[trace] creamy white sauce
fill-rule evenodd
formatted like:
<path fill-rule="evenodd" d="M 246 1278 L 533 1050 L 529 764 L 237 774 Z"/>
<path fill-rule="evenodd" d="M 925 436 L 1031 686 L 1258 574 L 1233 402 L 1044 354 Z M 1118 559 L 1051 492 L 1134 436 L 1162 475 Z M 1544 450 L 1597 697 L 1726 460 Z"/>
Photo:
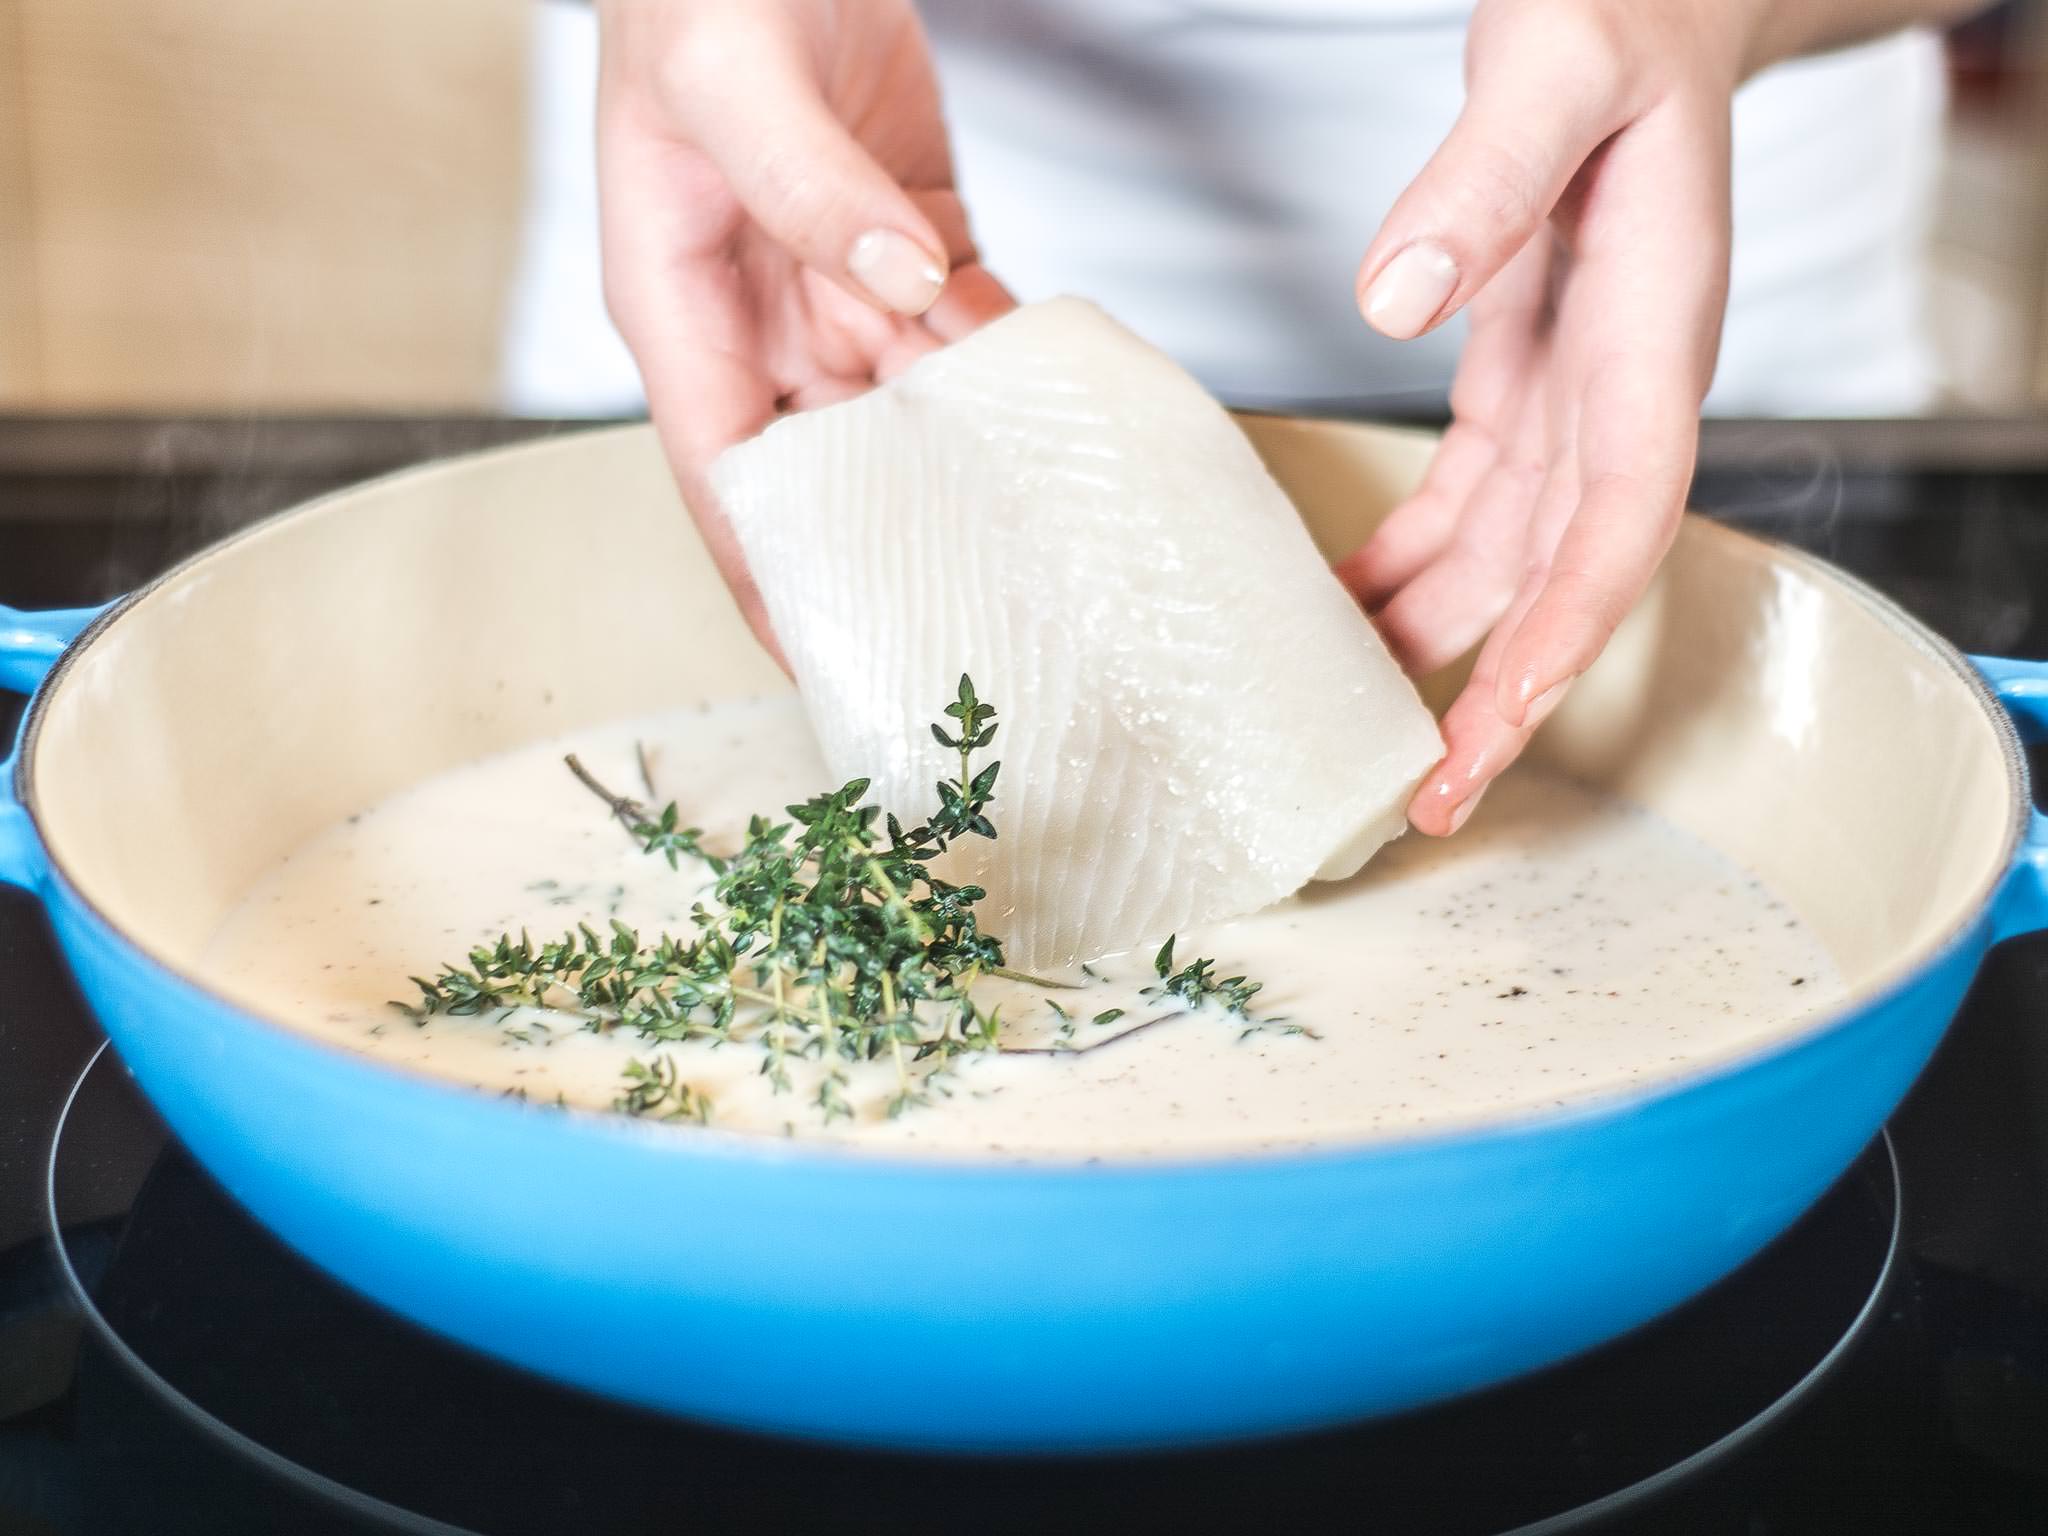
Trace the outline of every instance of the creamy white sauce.
<path fill-rule="evenodd" d="M 430 974 L 504 932 L 557 936 L 578 920 L 684 933 L 704 876 L 646 856 L 561 765 L 569 749 L 616 790 L 639 793 L 635 742 L 646 742 L 660 799 L 674 798 L 711 848 L 736 845 L 747 818 L 822 789 L 825 778 L 795 699 L 778 697 L 618 724 L 466 766 L 418 785 L 316 836 L 252 888 L 209 945 L 202 967 L 215 983 L 259 1010 L 345 1047 L 534 1103 L 606 1108 L 620 1092 L 625 1061 L 671 1055 L 681 1078 L 712 1097 L 719 1127 L 942 1151 L 1122 1157 L 1296 1145 L 1476 1122 L 1684 1073 L 1786 1033 L 1841 994 L 1837 972 L 1812 934 L 1755 878 L 1651 813 L 1530 769 L 1511 772 L 1454 840 L 1402 839 L 1350 882 L 1320 886 L 1260 914 L 1178 936 L 1177 957 L 1216 956 L 1219 972 L 1264 980 L 1257 1011 L 1310 1027 L 1315 1035 L 1244 1034 L 1237 1020 L 1198 1013 L 1091 1051 L 1057 1057 L 969 1055 L 929 1106 L 883 1116 L 896 1075 L 886 1062 L 857 1068 L 847 1093 L 862 1113 L 826 1126 L 811 1105 L 818 1068 L 796 1062 L 791 1092 L 774 1094 L 753 1045 L 655 1044 L 537 1010 L 413 1022 L 388 1004 L 416 996 L 406 977 Z M 1118 1024 L 1077 1030 L 1079 1046 L 1161 1011 L 1136 994 L 1152 978 L 1150 951 L 1097 964 L 1103 978 L 1057 999 L 1082 1020 L 1113 1006 L 1131 1010 Z M 1001 985 L 1006 1044 L 1049 1045 L 1059 1022 L 1037 991 Z"/>

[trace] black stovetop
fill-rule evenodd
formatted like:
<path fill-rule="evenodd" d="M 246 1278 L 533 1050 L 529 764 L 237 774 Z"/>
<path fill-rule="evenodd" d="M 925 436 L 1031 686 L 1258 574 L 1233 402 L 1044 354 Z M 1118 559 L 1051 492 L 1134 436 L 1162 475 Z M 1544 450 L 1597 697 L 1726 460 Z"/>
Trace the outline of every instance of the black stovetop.
<path fill-rule="evenodd" d="M 2048 1532 L 2048 940 L 2019 941 L 1993 953 L 1941 1051 L 1887 1133 L 1799 1226 L 1731 1280 L 1629 1339 L 1507 1388 L 1377 1425 L 1205 1453 L 1100 1460 L 934 1461 L 825 1449 L 707 1430 L 555 1389 L 430 1338 L 331 1285 L 253 1226 L 165 1134 L 101 1044 L 30 901 L 0 890 L 0 1532 L 120 1533 L 761 1531 L 1506 1530 Z M 1967 650 L 2048 656 L 2048 424 L 1720 424 L 1708 432 L 1696 502 L 1729 519 L 1819 550 L 1888 591 Z M 555 429 L 550 423 L 0 421 L 0 602 L 46 607 L 104 599 L 252 515 L 427 454 Z"/>

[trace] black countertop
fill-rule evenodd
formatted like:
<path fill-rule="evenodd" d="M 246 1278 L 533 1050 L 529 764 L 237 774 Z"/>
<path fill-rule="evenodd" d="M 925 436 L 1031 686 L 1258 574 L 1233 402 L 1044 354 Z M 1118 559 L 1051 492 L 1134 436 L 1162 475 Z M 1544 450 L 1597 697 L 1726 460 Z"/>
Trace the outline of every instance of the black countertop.
<path fill-rule="evenodd" d="M 597 422 L 464 416 L 418 417 L 358 416 L 214 417 L 0 415 L 0 601 L 33 607 L 111 597 L 256 517 L 331 489 L 432 458 L 589 428 Z M 1694 504 L 1825 553 L 1837 553 L 1837 536 L 1850 541 L 1941 501 L 1973 575 L 1996 576 L 2005 562 L 1988 525 L 2011 495 L 2025 497 L 2048 469 L 2048 415 L 1845 421 L 1716 420 L 1704 424 Z M 2017 642 L 1999 623 L 1976 648 Z"/>

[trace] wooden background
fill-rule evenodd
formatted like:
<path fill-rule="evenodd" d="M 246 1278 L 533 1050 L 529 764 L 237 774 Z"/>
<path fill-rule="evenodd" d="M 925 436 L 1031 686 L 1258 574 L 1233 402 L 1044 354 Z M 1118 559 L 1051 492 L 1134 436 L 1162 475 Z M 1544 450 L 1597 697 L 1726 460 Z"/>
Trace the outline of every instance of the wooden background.
<path fill-rule="evenodd" d="M 466 408 L 488 404 L 496 377 L 496 333 L 513 262 L 521 187 L 526 11 L 520 0 L 0 0 L 0 409 Z"/>
<path fill-rule="evenodd" d="M 534 0 L 0 0 L 0 411 L 479 410 L 494 403 L 499 329 L 515 257 L 523 176 L 526 55 Z M 1932 315 L 1952 409 L 2001 411 L 2048 403 L 2048 0 L 2029 0 L 1981 21 L 1958 37 L 1959 110 L 1930 263 Z"/>

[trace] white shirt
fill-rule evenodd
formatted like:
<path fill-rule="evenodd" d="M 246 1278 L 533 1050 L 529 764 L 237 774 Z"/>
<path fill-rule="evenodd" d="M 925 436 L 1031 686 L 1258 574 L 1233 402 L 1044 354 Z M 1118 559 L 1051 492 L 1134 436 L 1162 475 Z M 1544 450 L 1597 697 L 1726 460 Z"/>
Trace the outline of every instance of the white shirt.
<path fill-rule="evenodd" d="M 1462 102 L 1462 31 L 1471 6 L 1458 0 L 930 0 L 922 7 L 935 49 L 963 194 L 987 265 L 1022 299 L 1084 293 L 1182 361 L 1223 398 L 1244 404 L 1427 404 L 1444 396 L 1463 334 L 1457 322 L 1415 342 L 1391 343 L 1365 327 L 1353 306 L 1354 269 L 1385 211 L 1446 133 Z M 1721 361 L 1707 407 L 1721 413 L 1841 415 L 1907 413 L 1928 403 L 1934 373 L 1923 313 L 1922 260 L 1945 102 L 1938 41 L 1912 33 L 1767 71 L 1740 91 L 1734 107 L 1734 255 Z M 592 18 L 579 7 L 537 6 L 529 210 L 521 272 L 507 331 L 504 403 L 516 410 L 574 415 L 635 408 L 638 377 L 604 317 L 599 290 L 590 119 L 596 59 Z"/>

